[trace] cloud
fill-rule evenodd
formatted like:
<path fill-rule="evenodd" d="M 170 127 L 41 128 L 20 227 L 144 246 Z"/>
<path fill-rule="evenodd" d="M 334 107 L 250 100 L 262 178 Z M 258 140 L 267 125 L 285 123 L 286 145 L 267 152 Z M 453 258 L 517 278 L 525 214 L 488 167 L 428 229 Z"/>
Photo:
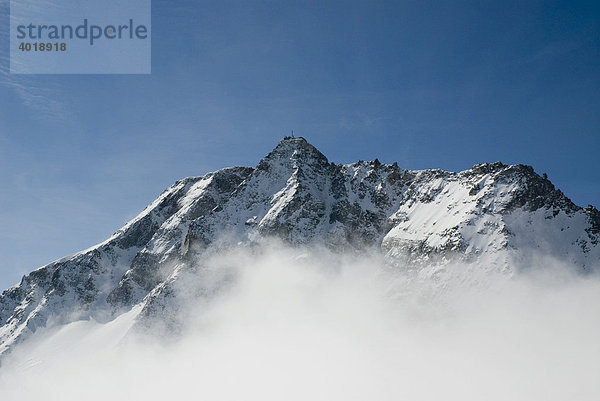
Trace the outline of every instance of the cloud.
<path fill-rule="evenodd" d="M 47 80 L 30 76 L 11 74 L 3 67 L 0 71 L 0 85 L 12 91 L 23 105 L 36 111 L 38 116 L 40 116 L 47 120 L 60 121 L 69 121 L 71 114 L 68 110 L 66 104 L 59 100 L 60 96 L 58 96 L 59 90 Z"/>
<path fill-rule="evenodd" d="M 61 96 L 58 95 L 58 88 L 51 84 L 47 76 L 12 74 L 10 72 L 10 23 L 10 1 L 6 0 L 0 1 L 0 19 L 6 22 L 0 25 L 0 37 L 5 39 L 3 48 L 0 52 L 0 86 L 4 87 L 15 94 L 18 99 L 26 106 L 34 110 L 46 119 L 55 120 L 67 120 L 70 115 L 65 104 L 59 100 Z M 44 2 L 41 6 L 40 2 L 35 2 L 34 7 L 50 7 L 56 3 L 48 2 Z"/>
<path fill-rule="evenodd" d="M 209 300 L 190 302 L 179 312 L 186 316 L 186 326 L 180 338 L 162 342 L 131 335 L 120 341 L 131 326 L 136 310 L 104 326 L 91 321 L 76 323 L 38 336 L 9 357 L 0 372 L 0 391 L 10 399 L 134 399 L 157 400 L 189 397 L 216 400 L 396 400 L 400 399 L 421 400 L 594 400 L 600 395 L 597 339 L 600 332 L 600 281 L 595 277 L 571 276 L 566 265 L 547 266 L 513 278 L 498 276 L 474 286 L 460 284 L 460 277 L 441 284 L 393 270 L 376 257 L 345 256 L 317 250 L 292 250 L 279 248 L 263 252 L 230 252 L 203 262 L 203 278 L 224 273 L 233 278 Z"/>

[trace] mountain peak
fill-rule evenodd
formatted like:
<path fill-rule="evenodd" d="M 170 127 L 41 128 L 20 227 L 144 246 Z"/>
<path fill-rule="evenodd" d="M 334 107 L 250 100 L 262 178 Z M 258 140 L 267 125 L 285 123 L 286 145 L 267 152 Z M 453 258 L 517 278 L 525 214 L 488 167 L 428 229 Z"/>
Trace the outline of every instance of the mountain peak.
<path fill-rule="evenodd" d="M 279 142 L 282 142 L 289 141 L 303 143 L 301 142 L 308 143 L 305 138 L 300 136 L 301 137 L 289 136 L 284 136 L 284 138 Z"/>
<path fill-rule="evenodd" d="M 329 163 L 327 158 L 304 138 L 300 137 L 285 136 L 271 152 L 261 160 L 257 167 L 260 170 L 268 170 L 270 166 L 279 165 L 291 168 L 296 168 L 301 165 L 325 166 Z"/>
<path fill-rule="evenodd" d="M 285 136 L 277 145 L 272 152 L 279 151 L 277 152 L 294 151 L 304 151 L 308 152 L 317 153 L 324 158 L 326 157 L 320 152 L 311 144 L 303 137 Z"/>

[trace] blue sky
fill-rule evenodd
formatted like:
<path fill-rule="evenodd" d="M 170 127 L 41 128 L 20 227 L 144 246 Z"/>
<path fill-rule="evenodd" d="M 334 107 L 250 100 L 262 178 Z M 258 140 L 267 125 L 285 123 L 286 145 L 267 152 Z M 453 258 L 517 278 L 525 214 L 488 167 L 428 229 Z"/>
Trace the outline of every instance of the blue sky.
<path fill-rule="evenodd" d="M 34 268 L 103 240 L 134 216 L 175 180 L 232 165 L 254 165 L 292 129 L 318 147 L 332 161 L 342 163 L 375 158 L 411 169 L 436 168 L 461 171 L 479 162 L 530 163 L 538 173 L 546 172 L 552 182 L 577 204 L 600 206 L 600 3 L 571 1 L 435 1 L 301 1 L 295 2 L 154 0 L 152 6 L 152 75 L 8 75 L 8 4 L 0 0 L 0 56 L 0 287 L 9 287 Z"/>

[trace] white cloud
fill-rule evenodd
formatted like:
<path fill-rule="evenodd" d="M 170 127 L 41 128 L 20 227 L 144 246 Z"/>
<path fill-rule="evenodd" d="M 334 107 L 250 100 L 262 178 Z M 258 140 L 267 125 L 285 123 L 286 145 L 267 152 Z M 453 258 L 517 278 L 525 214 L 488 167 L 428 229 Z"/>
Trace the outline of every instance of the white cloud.
<path fill-rule="evenodd" d="M 138 337 L 118 343 L 131 324 L 135 311 L 103 326 L 90 322 L 78 322 L 34 340 L 9 357 L 0 372 L 1 392 L 11 399 L 130 399 L 287 400 L 596 400 L 600 394 L 598 336 L 600 332 L 600 283 L 596 277 L 578 277 L 567 273 L 564 266 L 548 267 L 512 279 L 496 277 L 475 287 L 466 287 L 457 280 L 441 286 L 392 271 L 374 257 L 345 257 L 324 252 L 279 249 L 259 254 L 235 253 L 212 259 L 203 270 L 205 277 L 225 272 L 235 279 L 209 302 L 194 301 L 185 307 L 186 327 L 181 338 L 161 343 Z"/>

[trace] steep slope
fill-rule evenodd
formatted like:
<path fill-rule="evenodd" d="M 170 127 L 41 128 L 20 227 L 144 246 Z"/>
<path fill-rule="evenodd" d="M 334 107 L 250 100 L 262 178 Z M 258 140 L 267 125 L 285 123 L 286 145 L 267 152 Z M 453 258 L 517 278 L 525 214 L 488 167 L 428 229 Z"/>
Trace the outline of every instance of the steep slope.
<path fill-rule="evenodd" d="M 178 323 L 170 320 L 178 306 L 178 282 L 192 283 L 189 297 L 207 297 L 228 279 L 226 271 L 208 277 L 202 269 L 202 259 L 227 247 L 256 244 L 272 237 L 295 246 L 323 245 L 337 252 L 379 247 L 392 265 L 427 275 L 435 274 L 457 260 L 484 269 L 511 272 L 517 266 L 525 267 L 541 255 L 566 260 L 585 272 L 595 269 L 600 259 L 600 213 L 593 207 L 582 208 L 575 205 L 546 179 L 539 176 L 528 166 L 497 163 L 475 165 L 472 169 L 458 173 L 435 170 L 412 171 L 399 168 L 397 164 L 381 164 L 378 160 L 344 165 L 334 164 L 304 139 L 287 137 L 254 168 L 236 167 L 178 181 L 133 220 L 106 241 L 92 248 L 37 269 L 0 296 L 0 353 L 40 328 L 90 318 L 105 322 L 141 304 L 140 324 L 162 323 L 172 330 Z"/>

